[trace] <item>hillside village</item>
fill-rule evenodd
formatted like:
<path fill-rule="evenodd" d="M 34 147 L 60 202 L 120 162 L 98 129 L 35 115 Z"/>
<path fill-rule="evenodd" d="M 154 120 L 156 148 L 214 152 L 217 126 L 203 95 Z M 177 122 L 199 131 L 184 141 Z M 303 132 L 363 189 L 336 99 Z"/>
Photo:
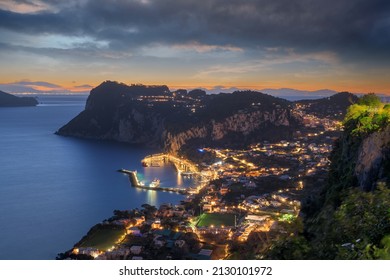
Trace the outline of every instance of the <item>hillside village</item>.
<path fill-rule="evenodd" d="M 180 205 L 163 204 L 157 207 L 145 204 L 142 208 L 125 211 L 116 210 L 113 217 L 93 227 L 89 233 L 69 251 L 57 257 L 63 259 L 203 259 L 223 259 L 236 258 L 246 245 L 260 238 L 264 247 L 272 240 L 288 234 L 289 227 L 300 213 L 301 200 L 307 193 L 316 189 L 316 185 L 323 183 L 329 164 L 328 158 L 332 148 L 332 144 L 341 130 L 340 110 L 329 111 L 327 116 L 321 117 L 304 112 L 308 105 L 296 104 L 293 112 L 303 117 L 304 129 L 295 132 L 293 140 L 274 142 L 265 141 L 253 144 L 244 150 L 208 148 L 204 147 L 198 149 L 198 153 L 211 155 L 214 160 L 212 164 L 201 163 L 202 173 L 208 175 L 208 182 L 185 196 Z"/>

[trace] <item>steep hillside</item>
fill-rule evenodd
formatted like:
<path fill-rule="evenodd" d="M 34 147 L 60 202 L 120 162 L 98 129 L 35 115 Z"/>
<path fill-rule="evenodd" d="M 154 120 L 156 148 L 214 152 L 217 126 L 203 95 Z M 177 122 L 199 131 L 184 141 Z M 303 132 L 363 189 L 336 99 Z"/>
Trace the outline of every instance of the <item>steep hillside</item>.
<path fill-rule="evenodd" d="M 296 220 L 303 218 L 304 225 L 303 229 L 296 229 L 295 233 L 287 238 L 278 241 L 271 249 L 268 254 L 268 258 L 285 259 L 303 258 L 308 259 L 390 259 L 390 116 L 390 106 L 380 103 L 379 99 L 372 95 L 367 95 L 349 108 L 344 123 L 344 132 L 335 145 L 331 157 L 331 164 L 328 181 L 321 194 L 317 199 L 312 198 L 304 203 L 301 210 L 302 216 Z"/>
<path fill-rule="evenodd" d="M 58 131 L 60 135 L 97 139 L 103 139 L 131 143 L 139 143 L 162 148 L 166 151 L 176 152 L 186 145 L 229 146 L 242 146 L 255 141 L 289 139 L 301 121 L 299 117 L 293 115 L 290 110 L 291 103 L 285 100 L 256 92 L 239 92 L 207 96 L 201 92 L 191 92 L 178 98 L 174 97 L 166 86 L 149 86 L 135 85 L 129 86 L 113 82 L 105 82 L 92 90 L 87 102 L 85 110 Z"/>
<path fill-rule="evenodd" d="M 342 120 L 345 116 L 348 107 L 353 104 L 357 102 L 358 98 L 357 96 L 348 92 L 341 92 L 336 94 L 329 97 L 313 100 L 304 100 L 296 101 L 295 104 L 300 104 L 305 106 L 305 112 L 309 114 L 313 114 L 319 117 L 327 117 L 334 118 Z"/>

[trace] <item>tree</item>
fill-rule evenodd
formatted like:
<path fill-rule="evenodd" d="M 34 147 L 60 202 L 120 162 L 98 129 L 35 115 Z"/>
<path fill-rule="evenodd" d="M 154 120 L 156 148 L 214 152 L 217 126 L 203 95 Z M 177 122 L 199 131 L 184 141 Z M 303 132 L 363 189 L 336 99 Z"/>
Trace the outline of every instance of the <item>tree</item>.
<path fill-rule="evenodd" d="M 361 97 L 358 101 L 359 106 L 360 105 L 363 105 L 371 107 L 378 107 L 381 105 L 381 101 L 379 97 L 373 93 L 369 93 Z"/>
<path fill-rule="evenodd" d="M 377 189 L 372 192 L 364 192 L 358 189 L 354 189 L 350 190 L 349 194 L 335 213 L 334 218 L 333 227 L 327 235 L 327 239 L 326 243 L 331 244 L 336 244 L 338 251 L 336 258 L 347 259 L 364 259 L 377 258 L 370 248 L 382 248 L 386 249 L 386 240 L 383 241 L 384 237 L 390 232 L 390 190 L 382 183 Z"/>
<path fill-rule="evenodd" d="M 379 248 L 375 247 L 374 250 L 374 254 L 376 258 L 386 260 L 390 260 L 390 235 L 387 235 L 382 239 L 381 244 L 383 247 L 384 248 Z"/>
<path fill-rule="evenodd" d="M 147 204 L 143 204 L 140 206 L 144 208 L 144 210 L 143 210 L 145 217 L 151 219 L 149 218 L 154 218 L 157 211 L 157 208 L 154 206 Z"/>

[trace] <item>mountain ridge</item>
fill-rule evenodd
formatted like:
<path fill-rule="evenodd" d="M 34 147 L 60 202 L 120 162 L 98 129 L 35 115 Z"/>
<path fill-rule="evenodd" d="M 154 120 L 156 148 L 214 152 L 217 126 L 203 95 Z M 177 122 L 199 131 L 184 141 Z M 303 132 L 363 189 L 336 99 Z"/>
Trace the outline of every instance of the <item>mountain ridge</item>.
<path fill-rule="evenodd" d="M 183 148 L 204 146 L 227 147 L 233 147 L 240 148 L 256 142 L 265 140 L 272 141 L 289 140 L 295 132 L 303 127 L 302 116 L 295 113 L 294 106 L 298 104 L 285 99 L 254 91 L 239 91 L 209 95 L 202 90 L 178 90 L 171 92 L 166 85 L 148 86 L 137 84 L 128 85 L 113 81 L 105 81 L 97 87 L 92 89 L 86 103 L 85 110 L 57 131 L 59 135 L 93 139 L 110 140 L 134 144 L 141 144 L 158 148 L 170 152 L 177 153 Z M 327 112 L 334 107 L 332 103 L 333 98 L 329 99 L 324 98 L 316 101 Z M 339 98 L 346 100 L 338 110 L 345 113 L 350 94 L 342 93 Z"/>
<path fill-rule="evenodd" d="M 293 114 L 291 109 L 292 103 L 286 100 L 262 93 L 250 91 L 239 91 L 229 94 L 210 95 L 185 93 L 174 96 L 167 86 L 159 86 L 127 85 L 117 82 L 107 81 L 92 90 L 86 104 L 85 110 L 67 124 L 58 130 L 56 134 L 96 139 L 112 140 L 129 143 L 137 143 L 161 148 L 167 151 L 176 152 L 183 146 L 191 142 L 195 142 L 200 145 L 212 145 L 233 146 L 238 142 L 243 144 L 261 140 L 288 139 L 301 123 L 300 117 Z"/>

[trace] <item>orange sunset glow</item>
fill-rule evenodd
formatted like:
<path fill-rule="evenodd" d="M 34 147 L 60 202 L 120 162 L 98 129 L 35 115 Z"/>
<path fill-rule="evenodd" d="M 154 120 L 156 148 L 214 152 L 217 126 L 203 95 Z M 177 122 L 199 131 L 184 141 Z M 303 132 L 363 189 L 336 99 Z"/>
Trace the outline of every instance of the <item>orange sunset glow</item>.
<path fill-rule="evenodd" d="M 274 4 L 252 1 L 243 4 L 239 1 L 210 0 L 207 5 L 198 1 L 128 1 L 68 1 L 61 3 L 40 0 L 24 1 L 13 0 L 0 2 L 0 89 L 15 93 L 64 92 L 73 93 L 86 92 L 106 80 L 116 80 L 124 83 L 163 84 L 171 88 L 240 89 L 269 89 L 290 88 L 307 91 L 326 89 L 359 93 L 373 92 L 383 94 L 390 94 L 390 42 L 386 15 L 372 3 L 373 9 L 358 4 L 353 8 L 342 1 L 334 5 L 299 3 L 283 1 Z"/>

